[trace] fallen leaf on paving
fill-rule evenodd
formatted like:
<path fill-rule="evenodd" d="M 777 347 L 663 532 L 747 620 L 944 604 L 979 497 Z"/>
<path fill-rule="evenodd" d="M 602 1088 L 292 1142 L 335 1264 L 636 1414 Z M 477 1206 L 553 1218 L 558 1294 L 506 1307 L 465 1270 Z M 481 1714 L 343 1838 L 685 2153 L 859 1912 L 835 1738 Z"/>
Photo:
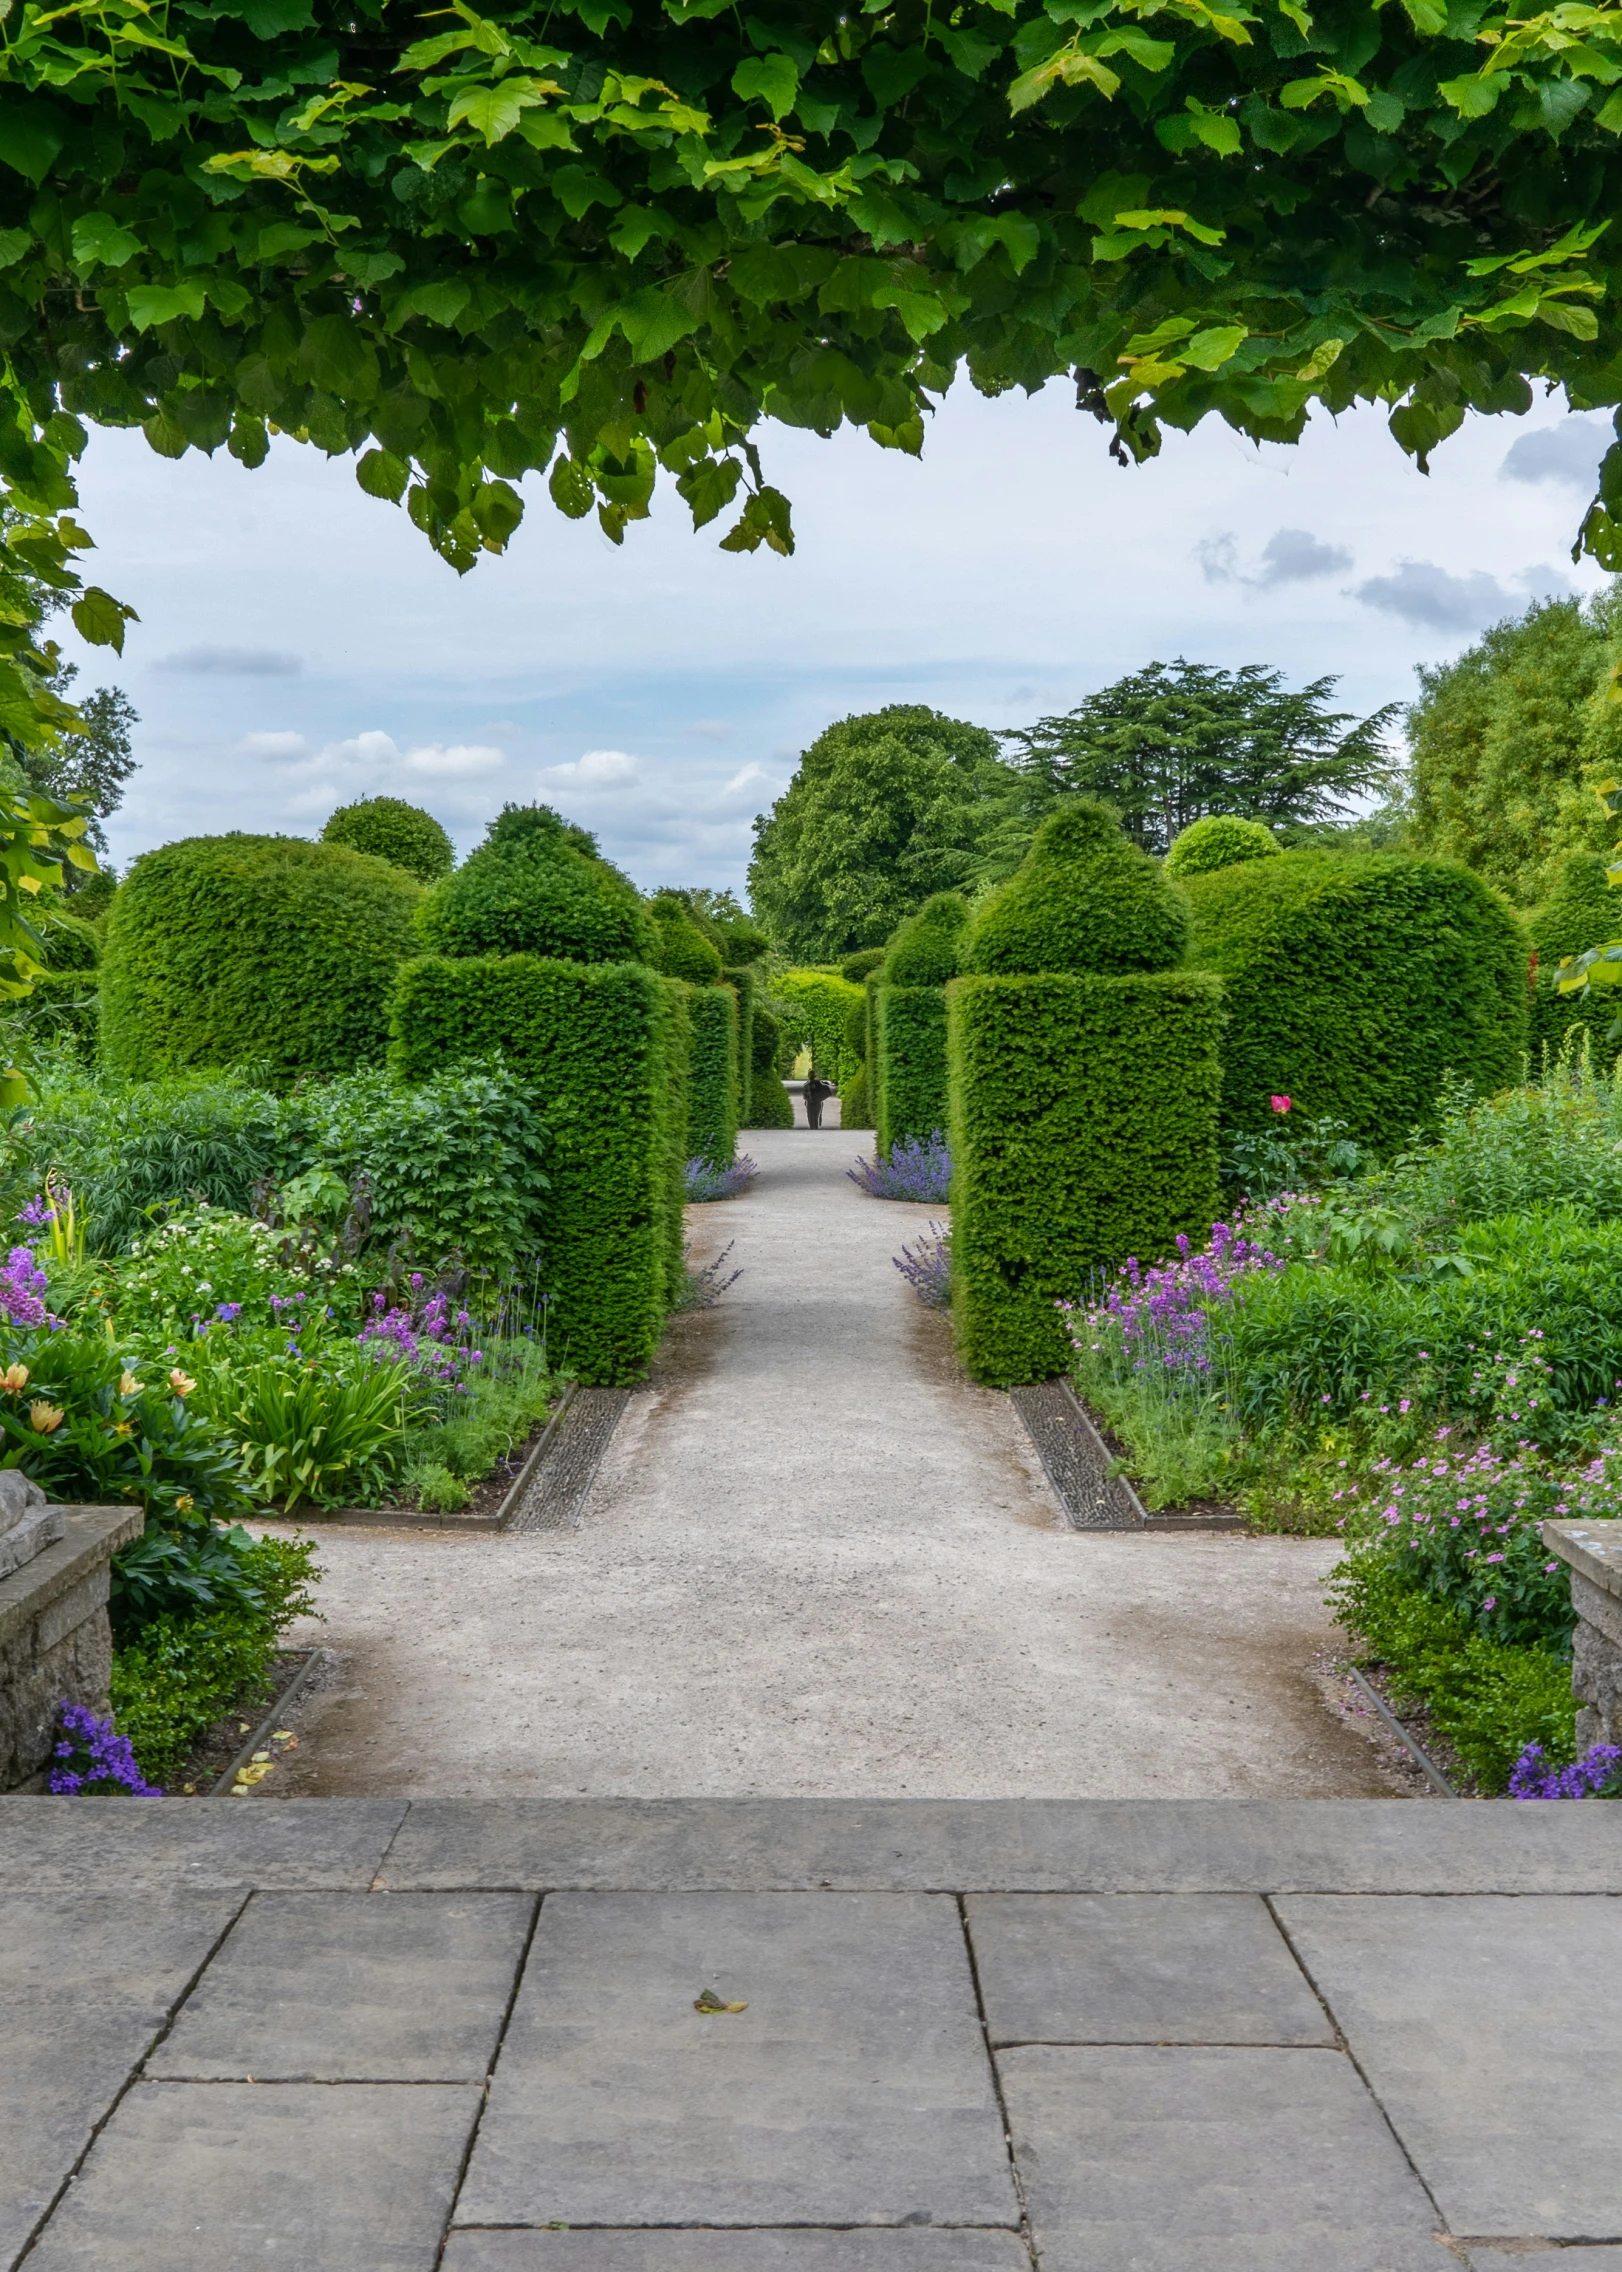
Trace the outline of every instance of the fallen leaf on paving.
<path fill-rule="evenodd" d="M 706 2015 L 718 2013 L 739 2014 L 748 2008 L 746 2002 L 726 2002 L 721 2000 L 712 1989 L 706 1987 L 696 2000 L 693 2007 L 696 2012 Z"/>

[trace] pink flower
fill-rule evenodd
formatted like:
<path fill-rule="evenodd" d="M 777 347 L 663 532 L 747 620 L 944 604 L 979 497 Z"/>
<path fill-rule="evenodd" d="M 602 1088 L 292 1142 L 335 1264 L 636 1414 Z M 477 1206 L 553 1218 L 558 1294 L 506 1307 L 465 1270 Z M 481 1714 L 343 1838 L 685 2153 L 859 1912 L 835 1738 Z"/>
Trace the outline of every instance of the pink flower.
<path fill-rule="evenodd" d="M 1276 1114 L 1280 1115 L 1287 1114 L 1292 1108 L 1293 1101 L 1289 1095 L 1273 1094 L 1270 1098 L 1271 1109 Z"/>

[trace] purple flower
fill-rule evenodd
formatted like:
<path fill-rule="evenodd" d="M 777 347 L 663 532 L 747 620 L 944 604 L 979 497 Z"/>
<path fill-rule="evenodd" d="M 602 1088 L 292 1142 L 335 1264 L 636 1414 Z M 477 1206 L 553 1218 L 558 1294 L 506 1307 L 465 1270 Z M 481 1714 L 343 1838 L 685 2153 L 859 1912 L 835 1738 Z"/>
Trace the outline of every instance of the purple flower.
<path fill-rule="evenodd" d="M 937 1129 L 924 1139 L 909 1138 L 893 1143 L 887 1158 L 877 1154 L 871 1160 L 859 1157 L 846 1175 L 871 1197 L 936 1204 L 948 1200 L 951 1171 L 950 1151 L 943 1133 Z"/>
<path fill-rule="evenodd" d="M 0 1274 L 0 1316 L 19 1326 L 38 1327 L 49 1322 L 43 1296 L 47 1283 L 45 1273 L 36 1266 L 32 1251 L 26 1245 L 10 1249 L 6 1267 Z"/>
<path fill-rule="evenodd" d="M 48 1779 L 48 1790 L 54 1795 L 99 1795 L 160 1796 L 162 1791 L 143 1780 L 128 1738 L 116 1734 L 112 1719 L 99 1719 L 86 1707 L 65 1701 L 58 1712 L 62 1736 L 53 1749 L 54 1764 Z"/>
<path fill-rule="evenodd" d="M 217 1320 L 229 1324 L 234 1323 L 241 1313 L 243 1304 L 227 1301 L 216 1306 L 214 1315 Z"/>
<path fill-rule="evenodd" d="M 1616 1797 L 1622 1785 L 1622 1747 L 1601 1744 L 1593 1747 L 1583 1758 L 1563 1768 L 1551 1764 L 1539 1743 L 1533 1743 L 1523 1752 L 1510 1776 L 1509 1795 L 1516 1800 Z"/>

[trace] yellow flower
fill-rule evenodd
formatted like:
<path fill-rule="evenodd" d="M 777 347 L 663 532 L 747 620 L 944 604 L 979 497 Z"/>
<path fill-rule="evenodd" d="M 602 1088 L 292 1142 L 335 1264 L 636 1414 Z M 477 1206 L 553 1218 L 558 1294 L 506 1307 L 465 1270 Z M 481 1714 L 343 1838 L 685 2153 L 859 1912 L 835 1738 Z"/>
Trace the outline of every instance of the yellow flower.
<path fill-rule="evenodd" d="M 37 1432 L 49 1434 L 61 1424 L 65 1416 L 64 1409 L 42 1400 L 35 1400 L 29 1407 L 30 1424 Z"/>
<path fill-rule="evenodd" d="M 124 1370 L 120 1377 L 118 1394 L 124 1399 L 142 1393 L 144 1386 L 130 1370 Z"/>
<path fill-rule="evenodd" d="M 177 1513 L 188 1514 L 194 1511 L 195 1502 L 192 1496 L 188 1494 L 181 1494 L 176 1498 L 175 1506 Z"/>
<path fill-rule="evenodd" d="M 172 1369 L 168 1377 L 170 1385 L 178 1397 L 185 1398 L 196 1386 L 195 1378 L 187 1375 L 181 1368 L 177 1367 Z"/>
<path fill-rule="evenodd" d="M 25 1387 L 30 1376 L 29 1367 L 13 1362 L 0 1377 L 0 1389 L 4 1389 L 7 1393 L 18 1393 Z"/>
<path fill-rule="evenodd" d="M 116 1425 L 111 1431 L 116 1438 L 124 1438 L 134 1433 L 135 1425 L 132 1421 L 125 1421 Z"/>

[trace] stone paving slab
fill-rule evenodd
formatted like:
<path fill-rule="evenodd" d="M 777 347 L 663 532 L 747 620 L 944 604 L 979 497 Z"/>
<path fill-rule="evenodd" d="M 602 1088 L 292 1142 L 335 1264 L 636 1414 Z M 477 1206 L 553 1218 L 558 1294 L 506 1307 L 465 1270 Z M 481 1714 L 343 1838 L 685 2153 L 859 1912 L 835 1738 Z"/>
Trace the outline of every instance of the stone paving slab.
<path fill-rule="evenodd" d="M 1468 2252 L 1467 2260 L 1472 2272 L 1622 2272 L 1622 2246 L 1579 2247 L 1529 2253 L 1493 2248 L 1475 2248 Z"/>
<path fill-rule="evenodd" d="M 1017 2211 L 957 1907 L 950 1898 L 909 1895 L 560 1894 L 544 1902 L 457 2215 L 463 2223 L 500 2225 L 833 2225 L 1016 2224 Z M 699 2016 L 693 2002 L 705 1989 L 749 2007 L 738 2014 Z"/>
<path fill-rule="evenodd" d="M 125 2097 L 27 2263 L 29 2272 L 265 2272 L 433 2272 L 481 2094 L 476 2086 L 276 2085 L 141 2083 Z"/>
<path fill-rule="evenodd" d="M 1484 1803 L 1458 1807 L 1407 1799 L 1302 1801 L 634 1799 L 416 1800 L 386 1858 L 384 1879 L 394 1889 L 455 1890 L 467 1887 L 744 1890 L 774 1888 L 1152 1892 L 1622 1892 L 1622 1808 Z"/>
<path fill-rule="evenodd" d="M 452 2234 L 444 2259 L 444 2272 L 1030 2272 L 1030 2256 L 1014 2233 L 926 2230 L 794 2232 L 701 2230 L 651 2232 L 620 2229 L 616 2231 L 460 2231 Z"/>
<path fill-rule="evenodd" d="M 1456 2272 L 1457 2260 L 1435 2239 L 1437 2217 L 1346 2056 L 1319 2049 L 1038 2047 L 1005 2051 L 998 2060 L 1042 2272 L 1443 2272 Z"/>
<path fill-rule="evenodd" d="M 147 2070 L 160 2078 L 428 2082 L 482 2080 L 490 2066 L 534 1913 L 534 1896 L 513 1894 L 379 1895 L 361 1899 L 347 1893 L 263 1893 L 254 1896 Z"/>
<path fill-rule="evenodd" d="M 235 1913 L 237 1899 L 215 1895 L 132 1900 L 105 1894 L 0 1894 L 0 2265 L 9 2265 L 82 2154 L 101 2120 Z"/>
<path fill-rule="evenodd" d="M 1622 1974 L 1622 1899 L 1473 1898 L 1368 1901 L 1324 1896 L 1281 1900 L 1279 1915 L 1387 2114 L 1455 2233 L 1601 2240 L 1622 2237 L 1622 2014 L 1610 1989 Z"/>
<path fill-rule="evenodd" d="M 135 1804 L 91 1798 L 70 1801 L 48 1796 L 0 1795 L 0 1890 L 75 1890 L 96 1886 L 132 1892 L 169 1888 L 341 1888 L 359 1891 L 368 1887 L 407 1811 L 406 1802 L 394 1800 L 230 1802 L 201 1798 Z"/>
<path fill-rule="evenodd" d="M 966 1907 L 989 2035 L 996 2043 L 1333 2045 L 1335 2032 L 1263 1902 L 1252 1895 L 1004 1895 L 970 1895 Z"/>

